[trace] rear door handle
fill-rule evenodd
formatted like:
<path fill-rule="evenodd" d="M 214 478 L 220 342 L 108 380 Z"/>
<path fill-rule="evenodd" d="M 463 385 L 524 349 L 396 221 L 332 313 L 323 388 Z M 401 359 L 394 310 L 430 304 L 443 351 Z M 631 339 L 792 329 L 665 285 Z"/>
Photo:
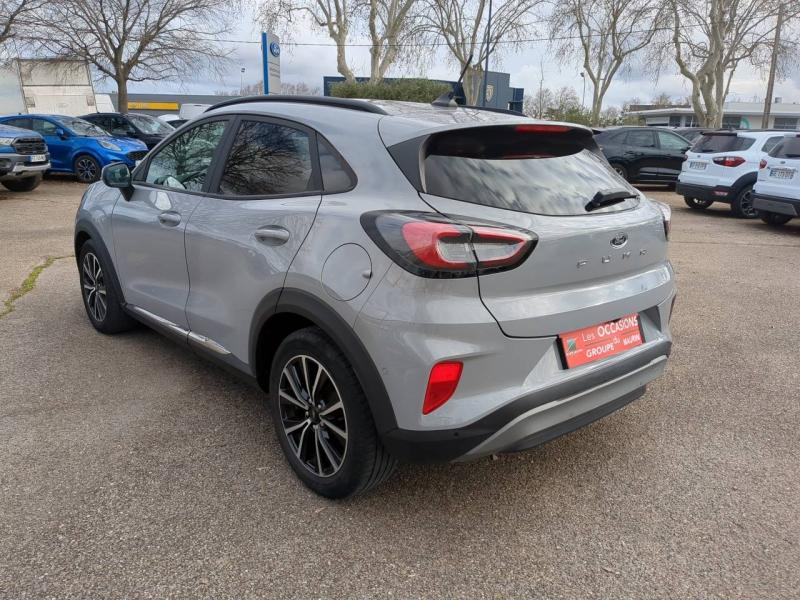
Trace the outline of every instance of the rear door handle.
<path fill-rule="evenodd" d="M 177 226 L 181 221 L 181 216 L 175 212 L 167 211 L 159 214 L 158 219 L 161 224 L 167 226 Z"/>
<path fill-rule="evenodd" d="M 254 235 L 257 240 L 267 245 L 276 246 L 286 243 L 290 237 L 290 232 L 283 227 L 275 226 L 267 226 L 257 229 Z"/>

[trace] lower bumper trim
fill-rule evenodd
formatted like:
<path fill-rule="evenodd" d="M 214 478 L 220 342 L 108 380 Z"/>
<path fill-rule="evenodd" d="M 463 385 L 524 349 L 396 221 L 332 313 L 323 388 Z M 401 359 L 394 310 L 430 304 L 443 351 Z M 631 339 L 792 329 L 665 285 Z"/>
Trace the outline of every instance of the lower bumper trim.
<path fill-rule="evenodd" d="M 795 217 L 800 215 L 800 199 L 797 200 L 777 197 L 758 195 L 754 195 L 753 200 L 753 207 L 758 210 Z"/>
<path fill-rule="evenodd" d="M 676 193 L 683 196 L 697 199 L 698 200 L 709 200 L 723 202 L 731 202 L 731 188 L 722 186 L 707 186 L 678 182 L 676 185 Z"/>

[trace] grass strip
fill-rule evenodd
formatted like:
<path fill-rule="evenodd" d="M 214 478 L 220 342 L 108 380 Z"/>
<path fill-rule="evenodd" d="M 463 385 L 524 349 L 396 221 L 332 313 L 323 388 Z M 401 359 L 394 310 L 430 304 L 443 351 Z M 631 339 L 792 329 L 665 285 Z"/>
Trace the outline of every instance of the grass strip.
<path fill-rule="evenodd" d="M 19 287 L 11 291 L 10 297 L 3 302 L 3 306 L 0 310 L 0 319 L 14 311 L 14 305 L 16 301 L 34 289 L 37 280 L 39 276 L 45 269 L 49 267 L 57 260 L 65 258 L 72 258 L 72 256 L 60 256 L 56 257 L 47 257 L 43 263 L 34 267 Z"/>

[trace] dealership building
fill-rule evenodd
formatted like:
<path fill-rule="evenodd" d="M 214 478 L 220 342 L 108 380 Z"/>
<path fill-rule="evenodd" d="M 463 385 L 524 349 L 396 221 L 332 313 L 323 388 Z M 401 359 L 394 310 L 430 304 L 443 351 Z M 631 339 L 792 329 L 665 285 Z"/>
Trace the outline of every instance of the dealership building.
<path fill-rule="evenodd" d="M 724 104 L 722 127 L 736 129 L 761 129 L 796 130 L 800 129 L 800 103 L 784 103 L 777 97 L 771 108 L 769 123 L 763 123 L 764 102 L 729 102 Z M 693 109 L 687 106 L 673 107 L 652 108 L 641 110 L 630 110 L 625 114 L 639 117 L 648 126 L 692 127 L 698 125 Z"/>

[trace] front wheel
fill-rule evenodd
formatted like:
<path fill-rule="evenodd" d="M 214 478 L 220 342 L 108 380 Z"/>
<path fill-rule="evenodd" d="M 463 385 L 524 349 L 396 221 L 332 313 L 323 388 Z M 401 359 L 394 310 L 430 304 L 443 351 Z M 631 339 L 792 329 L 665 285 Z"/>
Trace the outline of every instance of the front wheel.
<path fill-rule="evenodd" d="M 760 211 L 759 216 L 763 222 L 771 226 L 782 226 L 789 222 L 793 218 L 792 216 L 768 212 L 764 212 Z"/>
<path fill-rule="evenodd" d="M 684 198 L 686 205 L 695 210 L 705 210 L 713 204 L 713 200 L 702 200 L 686 196 Z"/>
<path fill-rule="evenodd" d="M 275 355 L 270 373 L 271 411 L 277 436 L 288 462 L 302 482 L 316 493 L 329 498 L 342 498 L 365 491 L 385 480 L 394 470 L 396 462 L 383 447 L 376 432 L 367 400 L 354 372 L 346 357 L 319 328 L 310 327 L 292 333 L 283 341 Z"/>
<path fill-rule="evenodd" d="M 2 185 L 10 191 L 15 192 L 28 192 L 33 190 L 38 187 L 42 180 L 42 175 L 38 174 L 33 176 L 10 180 L 2 182 Z"/>
<path fill-rule="evenodd" d="M 753 206 L 753 185 L 748 185 L 743 188 L 732 203 L 731 209 L 733 213 L 737 218 L 752 219 L 758 217 L 758 212 Z"/>
<path fill-rule="evenodd" d="M 136 322 L 125 313 L 112 283 L 110 273 L 111 265 L 107 264 L 95 247 L 94 242 L 90 240 L 84 243 L 79 252 L 79 275 L 83 301 L 87 315 L 94 328 L 102 333 L 109 334 L 117 333 L 128 330 L 134 327 Z"/>
<path fill-rule="evenodd" d="M 99 180 L 101 172 L 101 167 L 97 160 L 88 155 L 82 155 L 75 159 L 74 168 L 74 173 L 76 177 L 80 182 L 89 184 Z"/>

